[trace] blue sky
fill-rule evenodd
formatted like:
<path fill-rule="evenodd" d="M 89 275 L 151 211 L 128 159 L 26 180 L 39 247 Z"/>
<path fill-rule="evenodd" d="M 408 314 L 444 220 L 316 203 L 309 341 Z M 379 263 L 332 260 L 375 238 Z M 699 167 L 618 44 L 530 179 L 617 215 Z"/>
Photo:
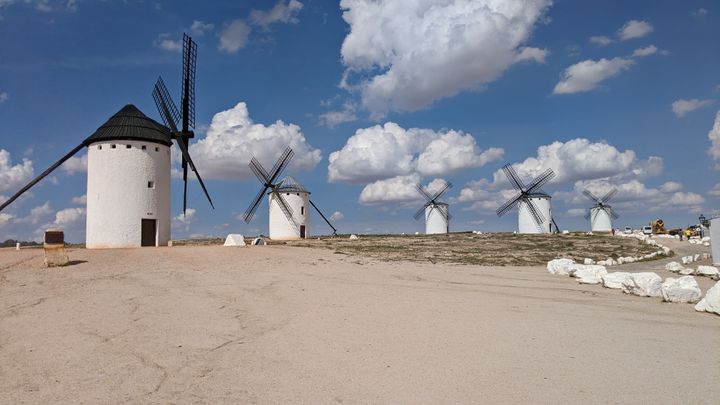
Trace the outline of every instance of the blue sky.
<path fill-rule="evenodd" d="M 707 215 L 715 210 L 719 193 L 716 167 L 720 158 L 720 52 L 720 5 L 715 1 L 608 1 L 602 2 L 529 0 L 429 2 L 402 0 L 379 2 L 302 0 L 225 2 L 0 0 L 0 154 L 0 197 L 10 195 L 76 145 L 128 101 L 158 120 L 150 93 L 159 74 L 179 99 L 180 57 L 176 43 L 186 31 L 198 42 L 197 101 L 197 134 L 191 151 L 217 206 L 211 210 L 195 181 L 190 185 L 189 202 L 193 214 L 173 221 L 173 237 L 267 233 L 266 203 L 249 226 L 238 218 L 260 186 L 247 169 L 250 151 L 269 167 L 287 143 L 297 150 L 295 162 L 288 171 L 312 190 L 312 198 L 329 216 L 337 211 L 335 224 L 343 232 L 413 232 L 425 229 L 411 217 L 421 202 L 411 188 L 417 180 L 434 188 L 442 178 L 456 185 L 447 193 L 453 215 L 452 230 L 512 231 L 517 226 L 514 214 L 498 219 L 494 213 L 510 188 L 496 172 L 504 163 L 513 163 L 526 180 L 550 166 L 559 176 L 545 189 L 553 195 L 553 216 L 563 229 L 587 229 L 581 210 L 589 205 L 579 192 L 586 187 L 599 193 L 618 186 L 615 208 L 621 216 L 616 226 L 641 226 L 657 216 L 676 227 L 693 223 L 701 211 Z M 0 214 L 0 238 L 37 238 L 41 229 L 51 225 L 66 227 L 69 240 L 83 241 L 85 176 L 82 154 Z M 179 215 L 182 202 L 181 181 L 173 181 L 173 215 Z M 318 216 L 314 216 L 314 233 L 328 232 Z"/>

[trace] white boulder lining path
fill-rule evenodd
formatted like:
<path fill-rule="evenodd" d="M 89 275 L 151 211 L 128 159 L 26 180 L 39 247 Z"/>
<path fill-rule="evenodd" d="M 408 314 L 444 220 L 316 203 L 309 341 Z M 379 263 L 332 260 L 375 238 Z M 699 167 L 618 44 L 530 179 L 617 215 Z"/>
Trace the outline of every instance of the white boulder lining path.
<path fill-rule="evenodd" d="M 670 277 L 664 280 L 658 274 L 651 272 L 615 272 L 609 273 L 605 266 L 600 265 L 580 264 L 571 259 L 565 258 L 551 260 L 547 264 L 547 269 L 549 273 L 557 275 L 565 275 L 576 278 L 580 284 L 600 284 L 605 288 L 621 290 L 625 293 L 645 297 L 662 297 L 662 301 L 674 303 L 697 303 L 695 309 L 700 312 L 710 312 L 720 315 L 720 281 L 708 290 L 706 295 L 702 299 L 702 292 L 695 278 L 691 275 L 687 275 L 677 278 Z M 691 273 L 716 276 L 717 269 L 711 266 L 700 266 L 698 272 Z M 666 270 L 678 273 L 687 269 L 675 261 L 666 265 Z"/>
<path fill-rule="evenodd" d="M 641 256 L 636 256 L 618 257 L 617 259 L 610 257 L 605 260 L 595 261 L 589 258 L 584 258 L 584 265 L 591 265 L 595 264 L 608 267 L 613 266 L 630 263 L 655 259 L 659 256 L 669 256 L 673 253 L 671 249 L 659 243 L 647 235 L 634 233 L 632 234 L 617 233 L 616 236 L 637 239 L 648 245 L 658 248 L 657 251 Z"/>

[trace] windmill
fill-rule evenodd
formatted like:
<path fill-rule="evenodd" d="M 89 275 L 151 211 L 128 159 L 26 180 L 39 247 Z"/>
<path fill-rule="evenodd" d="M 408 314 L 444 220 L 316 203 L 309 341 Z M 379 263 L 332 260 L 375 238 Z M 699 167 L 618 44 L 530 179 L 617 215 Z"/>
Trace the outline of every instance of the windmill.
<path fill-rule="evenodd" d="M 192 136 L 191 125 L 194 107 L 194 74 L 196 47 L 190 38 L 185 35 L 185 60 L 183 98 L 183 130 L 178 132 L 174 125 L 180 116 L 160 78 L 153 95 L 167 124 L 173 124 L 170 129 L 148 117 L 132 104 L 126 105 L 111 117 L 92 134 L 6 201 L 0 207 L 0 212 L 11 204 L 19 197 L 84 148 L 88 148 L 86 223 L 86 248 L 107 248 L 166 245 L 170 238 L 171 207 L 170 200 L 170 150 L 173 140 L 177 141 L 183 154 L 183 160 L 196 174 L 212 207 L 212 202 L 187 150 L 187 140 Z"/>
<path fill-rule="evenodd" d="M 269 239 L 281 240 L 305 238 L 309 236 L 309 222 L 308 205 L 312 206 L 321 216 L 333 231 L 333 236 L 337 234 L 337 230 L 324 215 L 309 197 L 310 192 L 292 176 L 288 176 L 281 181 L 277 181 L 281 174 L 289 164 L 294 154 L 291 148 L 287 146 L 269 173 L 256 158 L 252 157 L 249 165 L 252 171 L 262 184 L 262 187 L 243 215 L 245 222 L 250 223 L 261 201 L 267 192 L 269 207 Z"/>
<path fill-rule="evenodd" d="M 518 233 L 550 233 L 553 225 L 558 229 L 552 217 L 550 201 L 551 197 L 542 191 L 542 187 L 556 175 L 552 169 L 546 170 L 534 179 L 527 187 L 522 181 L 517 173 L 510 164 L 503 166 L 503 170 L 512 186 L 516 190 L 517 194 L 496 210 L 497 216 L 503 216 L 516 206 L 518 209 Z"/>
<path fill-rule="evenodd" d="M 214 206 L 204 183 L 189 154 L 189 140 L 194 137 L 194 132 L 191 128 L 195 128 L 195 76 L 197 60 L 197 44 L 187 35 L 183 33 L 183 57 L 182 64 L 183 68 L 182 79 L 181 101 L 182 113 L 179 112 L 161 77 L 156 81 L 152 94 L 157 108 L 164 123 L 171 131 L 172 135 L 181 151 L 182 157 L 182 167 L 184 187 L 183 192 L 183 214 L 185 214 L 187 206 L 187 188 L 188 166 L 193 170 L 213 210 Z M 178 131 L 178 122 L 183 126 Z"/>
<path fill-rule="evenodd" d="M 608 203 L 611 198 L 618 192 L 617 188 L 614 188 L 609 191 L 600 199 L 587 189 L 583 190 L 583 194 L 595 203 L 589 210 L 585 217 L 586 220 L 591 220 L 591 232 L 610 232 L 612 229 L 612 220 L 619 218 L 619 217 Z"/>
<path fill-rule="evenodd" d="M 419 220 L 424 215 L 426 223 L 426 234 L 445 234 L 449 232 L 449 221 L 452 217 L 449 213 L 449 207 L 447 203 L 439 201 L 440 197 L 453 185 L 447 181 L 440 190 L 431 195 L 421 184 L 417 184 L 416 188 L 421 195 L 426 199 L 426 202 L 414 215 L 415 220 Z"/>

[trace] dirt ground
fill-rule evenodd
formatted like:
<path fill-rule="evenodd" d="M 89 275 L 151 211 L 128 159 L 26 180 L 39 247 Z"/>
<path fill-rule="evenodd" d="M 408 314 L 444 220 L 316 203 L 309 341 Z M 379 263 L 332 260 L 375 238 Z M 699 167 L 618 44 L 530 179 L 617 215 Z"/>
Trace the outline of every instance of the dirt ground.
<path fill-rule="evenodd" d="M 549 275 L 542 266 L 504 267 L 383 261 L 360 255 L 334 254 L 334 250 L 281 246 L 226 248 L 217 245 L 117 250 L 71 250 L 72 266 L 50 269 L 42 268 L 42 251 L 0 249 L 0 397 L 3 403 L 309 403 L 531 403 L 716 404 L 720 393 L 720 316 L 695 312 L 690 304 L 662 304 L 659 299 L 630 296 L 597 286 L 579 285 L 571 278 Z M 612 270 L 656 271 L 664 277 L 671 276 L 661 268 L 669 259 L 617 267 Z M 682 254 L 709 249 L 670 240 L 671 248 Z M 713 283 L 699 278 L 704 291 Z"/>

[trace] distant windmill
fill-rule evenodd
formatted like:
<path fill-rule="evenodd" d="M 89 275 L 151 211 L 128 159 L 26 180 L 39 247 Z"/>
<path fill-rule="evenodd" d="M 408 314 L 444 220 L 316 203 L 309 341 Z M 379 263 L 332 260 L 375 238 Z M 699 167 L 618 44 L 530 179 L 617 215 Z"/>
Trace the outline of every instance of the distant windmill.
<path fill-rule="evenodd" d="M 333 230 L 333 236 L 337 233 L 336 229 L 309 198 L 310 192 L 294 178 L 289 176 L 278 182 L 278 178 L 282 172 L 289 164 L 294 154 L 293 150 L 287 146 L 269 173 L 254 156 L 249 163 L 250 168 L 263 185 L 259 192 L 253 200 L 243 215 L 245 222 L 250 222 L 264 196 L 268 192 L 269 214 L 269 238 L 277 240 L 301 239 L 309 236 L 309 223 L 308 204 L 313 207 Z"/>
<path fill-rule="evenodd" d="M 198 177 L 208 199 L 210 198 L 187 151 L 187 142 L 183 139 L 192 133 L 185 125 L 181 133 L 174 127 L 168 128 L 149 118 L 133 105 L 129 103 L 111 117 L 91 135 L 1 205 L 1 211 L 86 146 L 88 150 L 86 224 L 86 248 L 107 248 L 166 245 L 170 238 L 170 149 L 173 138 L 178 142 L 184 157 Z M 186 72 L 184 82 L 194 83 L 194 57 Z M 191 39 L 185 36 L 186 51 L 191 50 L 193 55 L 196 49 Z M 178 112 L 166 96 L 165 110 Z M 192 96 L 184 97 L 184 104 L 194 105 Z M 190 117 L 184 107 L 184 118 Z M 184 90 L 184 94 L 191 94 Z"/>
<path fill-rule="evenodd" d="M 424 214 L 426 225 L 426 234 L 445 234 L 449 232 L 449 221 L 452 217 L 449 213 L 449 207 L 447 203 L 439 201 L 440 197 L 453 185 L 447 181 L 444 186 L 438 191 L 432 195 L 419 184 L 415 185 L 418 191 L 427 201 L 414 215 L 415 220 L 419 220 Z"/>
<path fill-rule="evenodd" d="M 526 187 L 517 173 L 511 165 L 507 164 L 502 168 L 511 184 L 518 193 L 499 208 L 496 212 L 498 216 L 503 216 L 516 206 L 518 209 L 518 233 L 550 233 L 554 224 L 556 232 L 558 227 L 554 222 L 551 211 L 551 197 L 542 191 L 542 187 L 555 176 L 554 170 L 549 169 L 538 176 Z"/>
<path fill-rule="evenodd" d="M 600 198 L 596 197 L 593 193 L 586 189 L 583 192 L 584 195 L 594 202 L 594 204 L 589 210 L 584 219 L 591 220 L 591 232 L 610 232 L 612 229 L 612 220 L 619 218 L 619 217 L 608 203 L 611 198 L 617 193 L 618 189 L 614 188 Z"/>

